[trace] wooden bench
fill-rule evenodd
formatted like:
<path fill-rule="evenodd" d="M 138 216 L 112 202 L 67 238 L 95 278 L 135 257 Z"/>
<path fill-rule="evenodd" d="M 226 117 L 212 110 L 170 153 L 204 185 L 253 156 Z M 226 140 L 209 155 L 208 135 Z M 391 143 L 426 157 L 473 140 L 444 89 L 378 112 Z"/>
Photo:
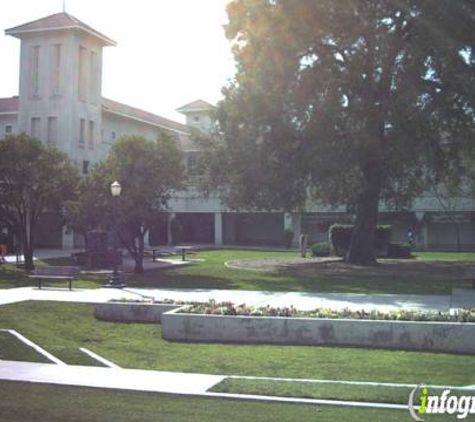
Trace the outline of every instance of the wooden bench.
<path fill-rule="evenodd" d="M 471 280 L 473 289 L 475 289 L 475 267 L 465 268 L 464 279 L 465 280 Z"/>
<path fill-rule="evenodd" d="M 33 278 L 37 280 L 39 289 L 43 288 L 42 287 L 42 280 L 49 280 L 53 281 L 60 280 L 65 280 L 69 281 L 69 290 L 72 290 L 72 280 L 78 276 L 80 272 L 80 268 L 72 266 L 50 266 L 48 267 L 41 267 L 34 270 L 29 274 L 29 278 Z"/>

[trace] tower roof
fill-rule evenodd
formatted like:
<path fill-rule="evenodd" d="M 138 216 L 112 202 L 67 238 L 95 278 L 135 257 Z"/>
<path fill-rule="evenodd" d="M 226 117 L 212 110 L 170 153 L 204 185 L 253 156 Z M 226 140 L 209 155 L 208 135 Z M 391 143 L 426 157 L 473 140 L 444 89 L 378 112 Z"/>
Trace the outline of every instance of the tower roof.
<path fill-rule="evenodd" d="M 184 114 L 203 111 L 209 111 L 215 109 L 215 106 L 203 100 L 196 100 L 181 107 L 177 109 L 177 111 L 183 114 Z"/>
<path fill-rule="evenodd" d="M 5 34 L 20 38 L 25 35 L 32 33 L 55 31 L 70 29 L 74 29 L 86 32 L 100 40 L 104 45 L 115 46 L 116 42 L 109 38 L 73 16 L 65 12 L 61 12 L 33 21 L 5 30 Z"/>

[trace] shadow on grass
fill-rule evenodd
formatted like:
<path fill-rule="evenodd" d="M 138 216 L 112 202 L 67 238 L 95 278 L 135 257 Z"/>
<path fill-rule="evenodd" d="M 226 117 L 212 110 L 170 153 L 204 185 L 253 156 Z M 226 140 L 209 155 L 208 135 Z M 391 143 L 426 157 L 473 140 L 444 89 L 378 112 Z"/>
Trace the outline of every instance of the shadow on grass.
<path fill-rule="evenodd" d="M 23 269 L 17 267 L 13 264 L 4 264 L 0 266 L 0 289 L 5 289 L 19 287 L 23 287 L 32 286 L 35 284 L 34 280 L 28 278 L 28 276 Z"/>
<path fill-rule="evenodd" d="M 186 266 L 152 270 L 148 270 L 143 274 L 124 274 L 123 279 L 126 284 L 132 287 L 157 288 L 210 289 L 230 289 L 291 292 L 351 293 L 370 294 L 410 294 L 447 295 L 451 293 L 452 288 L 471 288 L 471 281 L 463 278 L 466 266 L 473 266 L 472 262 L 401 260 L 381 260 L 377 267 L 361 267 L 339 262 L 321 264 L 314 263 L 280 266 L 275 272 L 228 268 L 223 264 L 230 259 L 262 258 L 262 253 L 227 251 L 215 251 L 202 253 L 206 261 Z M 23 271 L 10 264 L 0 266 L 0 288 L 10 288 L 36 285 L 35 281 L 28 278 Z M 99 288 L 107 281 L 108 275 L 88 274 L 82 276 L 72 284 L 74 288 Z M 69 265 L 69 258 L 39 260 L 37 265 Z"/>

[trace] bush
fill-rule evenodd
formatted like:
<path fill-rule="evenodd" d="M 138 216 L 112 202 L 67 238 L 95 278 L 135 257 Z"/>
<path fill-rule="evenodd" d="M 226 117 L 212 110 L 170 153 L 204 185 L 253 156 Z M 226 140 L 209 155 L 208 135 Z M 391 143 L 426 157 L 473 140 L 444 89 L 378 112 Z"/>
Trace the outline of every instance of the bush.
<path fill-rule="evenodd" d="M 330 240 L 332 249 L 337 256 L 345 256 L 349 248 L 354 228 L 354 225 L 345 225 L 335 224 L 330 227 Z M 388 249 L 391 233 L 391 226 L 386 225 L 382 226 L 377 226 L 374 239 L 373 246 L 374 249 L 379 256 L 386 256 Z"/>
<path fill-rule="evenodd" d="M 326 257 L 330 255 L 330 244 L 326 242 L 322 242 L 324 243 L 317 243 L 313 245 L 312 245 L 311 249 L 312 253 L 312 257 Z"/>
<path fill-rule="evenodd" d="M 411 247 L 411 245 L 407 244 L 389 244 L 387 257 L 390 258 L 401 258 L 405 259 L 412 258 Z"/>
<path fill-rule="evenodd" d="M 289 229 L 286 229 L 284 232 L 284 246 L 288 249 L 290 249 L 292 246 L 294 235 L 293 231 Z"/>

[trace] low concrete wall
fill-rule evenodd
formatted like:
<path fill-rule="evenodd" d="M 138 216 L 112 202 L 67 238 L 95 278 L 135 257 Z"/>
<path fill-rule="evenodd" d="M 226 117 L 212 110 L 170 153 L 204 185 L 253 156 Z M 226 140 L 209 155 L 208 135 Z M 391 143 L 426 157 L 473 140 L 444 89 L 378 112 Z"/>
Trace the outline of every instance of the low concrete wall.
<path fill-rule="evenodd" d="M 94 315 L 96 319 L 115 322 L 130 322 L 153 323 L 160 323 L 162 315 L 165 312 L 171 311 L 183 306 L 181 305 L 166 304 L 138 303 L 109 302 L 94 304 Z"/>
<path fill-rule="evenodd" d="M 475 354 L 475 323 L 416 322 L 333 319 L 231 316 L 184 314 L 173 311 L 162 315 L 162 335 L 164 339 L 175 341 L 283 344 L 290 345 L 321 345 L 342 346 L 448 352 Z"/>

